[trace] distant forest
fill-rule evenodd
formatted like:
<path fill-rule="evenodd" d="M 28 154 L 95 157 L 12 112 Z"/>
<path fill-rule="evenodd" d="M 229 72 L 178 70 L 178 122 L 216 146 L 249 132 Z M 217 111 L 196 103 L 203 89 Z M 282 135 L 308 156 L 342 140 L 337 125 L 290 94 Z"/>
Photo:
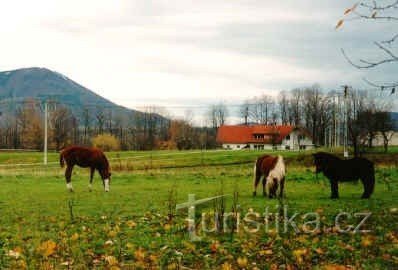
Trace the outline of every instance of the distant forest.
<path fill-rule="evenodd" d="M 233 106 L 220 103 L 209 106 L 205 116 L 207 124 L 203 127 L 194 126 L 193 115 L 180 119 L 173 119 L 165 108 L 149 107 L 141 112 L 135 111 L 119 113 L 114 107 L 98 106 L 79 106 L 79 108 L 51 100 L 47 100 L 48 116 L 48 140 L 50 149 L 58 150 L 70 144 L 91 145 L 94 138 L 102 134 L 109 134 L 116 138 L 122 150 L 181 149 L 209 149 L 217 147 L 216 136 L 218 127 L 227 123 L 231 115 L 242 125 L 258 124 L 271 125 L 277 124 L 298 126 L 306 128 L 312 137 L 313 143 L 318 146 L 342 145 L 347 121 L 347 133 L 349 142 L 357 153 L 362 149 L 372 147 L 377 133 L 383 137 L 386 150 L 394 127 L 394 121 L 390 114 L 391 106 L 388 100 L 375 98 L 366 91 L 355 91 L 349 88 L 339 92 L 334 91 L 326 93 L 317 85 L 282 92 L 276 97 L 262 95 Z M 44 102 L 28 98 L 22 101 L 14 102 L 10 100 L 0 101 L 0 148 L 15 149 L 43 149 L 44 135 Z"/>

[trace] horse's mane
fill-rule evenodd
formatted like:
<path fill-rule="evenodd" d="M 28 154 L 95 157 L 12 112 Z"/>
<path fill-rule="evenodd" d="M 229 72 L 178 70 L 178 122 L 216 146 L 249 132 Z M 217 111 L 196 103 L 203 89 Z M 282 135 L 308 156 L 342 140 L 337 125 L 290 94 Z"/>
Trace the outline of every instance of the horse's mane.
<path fill-rule="evenodd" d="M 324 160 L 328 161 L 332 160 L 336 161 L 341 160 L 340 158 L 336 156 L 329 153 L 323 152 L 318 152 L 312 155 L 316 158 L 314 159 L 320 160 Z"/>

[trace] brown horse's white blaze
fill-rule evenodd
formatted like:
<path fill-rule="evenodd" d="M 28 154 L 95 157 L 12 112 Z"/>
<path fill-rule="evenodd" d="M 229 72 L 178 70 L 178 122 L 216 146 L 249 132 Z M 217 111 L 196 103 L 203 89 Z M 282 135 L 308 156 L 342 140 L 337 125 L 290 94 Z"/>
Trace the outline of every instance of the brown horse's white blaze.
<path fill-rule="evenodd" d="M 83 147 L 77 146 L 72 146 L 62 150 L 60 154 L 60 164 L 62 168 L 66 163 L 67 167 L 65 171 L 66 185 L 68 190 L 73 191 L 71 180 L 72 171 L 75 164 L 76 165 L 85 168 L 90 168 L 90 177 L 89 190 L 92 191 L 92 183 L 95 170 L 97 170 L 102 178 L 105 192 L 108 192 L 110 188 L 110 178 L 111 174 L 108 160 L 102 151 L 98 149 L 94 148 Z"/>
<path fill-rule="evenodd" d="M 263 195 L 266 196 L 266 189 L 268 189 L 268 193 L 270 198 L 275 197 L 279 186 L 280 190 L 279 191 L 279 196 L 282 197 L 283 195 L 286 170 L 283 158 L 282 156 L 273 157 L 273 156 L 266 155 L 258 158 L 255 163 L 254 168 L 254 174 L 253 185 L 254 187 L 253 196 L 256 196 L 256 192 L 257 186 L 261 178 L 264 177 L 262 182 L 263 186 Z"/>

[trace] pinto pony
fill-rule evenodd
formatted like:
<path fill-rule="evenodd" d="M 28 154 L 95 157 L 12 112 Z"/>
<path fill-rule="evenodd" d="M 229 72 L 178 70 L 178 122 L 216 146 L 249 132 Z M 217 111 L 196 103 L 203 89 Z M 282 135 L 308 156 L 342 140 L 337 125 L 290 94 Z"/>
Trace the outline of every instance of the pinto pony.
<path fill-rule="evenodd" d="M 256 192 L 257 186 L 261 178 L 263 177 L 262 181 L 263 189 L 263 195 L 265 196 L 267 195 L 266 188 L 268 189 L 268 193 L 269 198 L 276 197 L 276 194 L 278 187 L 280 188 L 279 193 L 279 197 L 283 196 L 285 177 L 286 171 L 284 161 L 282 156 L 275 156 L 265 155 L 258 158 L 257 159 L 254 166 L 254 176 L 253 183 L 254 187 L 253 196 L 256 196 Z"/>
<path fill-rule="evenodd" d="M 322 152 L 317 153 L 313 154 L 315 166 L 316 166 L 316 174 L 322 172 L 330 180 L 331 188 L 331 198 L 339 198 L 338 189 L 338 182 L 352 181 L 356 181 L 360 179 L 364 187 L 364 191 L 361 198 L 369 198 L 373 192 L 375 183 L 375 171 L 373 162 L 369 161 L 368 159 L 357 157 L 351 158 L 353 159 L 344 160 L 337 157 L 328 153 Z"/>
<path fill-rule="evenodd" d="M 71 146 L 64 149 L 60 152 L 60 164 L 63 168 L 66 162 L 66 169 L 65 174 L 67 189 L 72 192 L 73 188 L 71 182 L 71 177 L 74 164 L 84 168 L 90 168 L 90 177 L 89 190 L 92 191 L 92 183 L 95 170 L 98 171 L 103 181 L 104 189 L 107 193 L 109 190 L 110 177 L 111 175 L 110 170 L 109 163 L 106 157 L 102 151 L 96 148 L 92 148 L 76 146 Z"/>

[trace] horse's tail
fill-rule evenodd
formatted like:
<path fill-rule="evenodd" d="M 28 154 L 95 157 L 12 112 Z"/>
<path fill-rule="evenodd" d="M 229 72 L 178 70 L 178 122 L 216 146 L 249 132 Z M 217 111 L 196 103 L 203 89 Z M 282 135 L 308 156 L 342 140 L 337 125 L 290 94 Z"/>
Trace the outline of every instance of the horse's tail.
<path fill-rule="evenodd" d="M 65 162 L 63 152 L 61 152 L 60 155 L 60 164 L 61 168 L 63 168 L 65 164 Z"/>

